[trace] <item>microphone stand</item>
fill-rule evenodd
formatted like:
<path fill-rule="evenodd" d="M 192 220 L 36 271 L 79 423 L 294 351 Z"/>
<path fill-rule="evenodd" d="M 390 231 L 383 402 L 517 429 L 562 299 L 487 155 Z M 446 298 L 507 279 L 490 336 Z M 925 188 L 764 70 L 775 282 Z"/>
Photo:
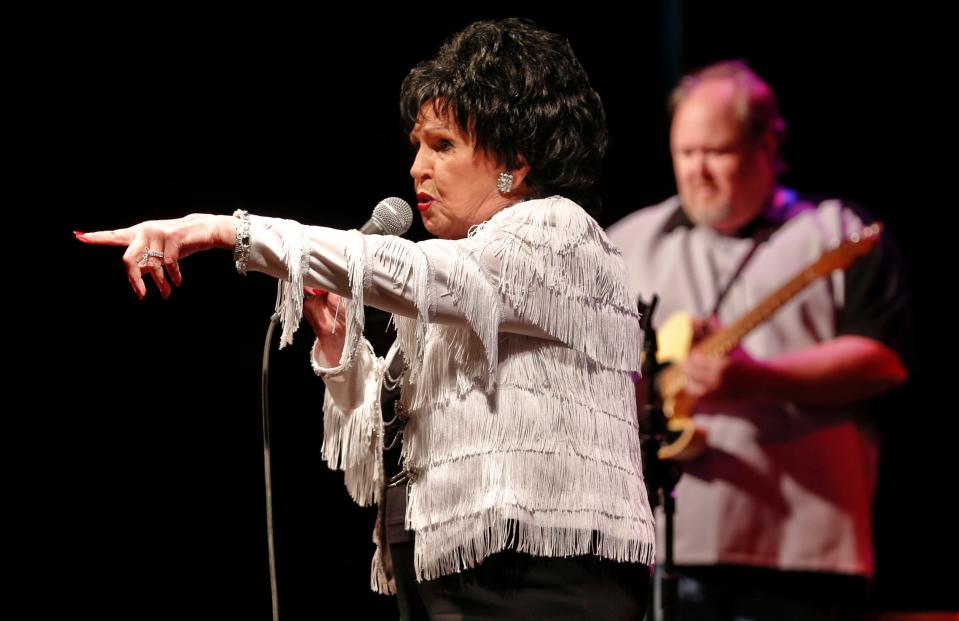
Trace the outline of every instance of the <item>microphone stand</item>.
<path fill-rule="evenodd" d="M 675 621 L 678 617 L 678 577 L 675 570 L 673 557 L 674 539 L 675 486 L 682 473 L 681 466 L 676 462 L 659 459 L 658 452 L 665 439 L 667 431 L 666 420 L 656 382 L 657 375 L 662 368 L 656 358 L 658 347 L 656 331 L 652 328 L 652 317 L 658 302 L 658 296 L 654 294 L 649 305 L 639 299 L 637 304 L 641 317 L 640 326 L 644 334 L 642 372 L 645 394 L 643 411 L 639 426 L 646 486 L 650 503 L 653 510 L 662 503 L 666 537 L 664 544 L 664 564 L 659 568 L 660 580 L 660 602 L 663 621 Z M 656 587 L 650 590 L 651 597 L 650 612 L 654 613 L 656 605 Z M 637 392 L 643 386 L 637 385 Z"/>

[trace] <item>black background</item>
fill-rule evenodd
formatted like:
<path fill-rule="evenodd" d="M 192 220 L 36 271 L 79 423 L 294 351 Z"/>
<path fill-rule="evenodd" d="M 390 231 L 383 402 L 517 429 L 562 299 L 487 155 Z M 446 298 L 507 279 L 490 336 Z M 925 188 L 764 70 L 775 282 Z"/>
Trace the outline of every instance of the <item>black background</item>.
<path fill-rule="evenodd" d="M 473 19 L 521 14 L 568 37 L 606 105 L 612 141 L 602 183 L 604 225 L 674 192 L 667 142 L 666 96 L 678 72 L 723 58 L 746 58 L 776 89 L 789 127 L 786 182 L 812 192 L 851 198 L 877 214 L 900 244 L 913 282 L 921 363 L 902 408 L 882 420 L 884 449 L 877 509 L 878 576 L 873 608 L 955 608 L 955 461 L 949 437 L 957 431 L 944 374 L 929 363 L 943 348 L 942 297 L 953 279 L 944 256 L 949 232 L 940 188 L 948 186 L 949 172 L 932 174 L 935 144 L 951 147 L 946 128 L 950 105 L 942 67 L 948 41 L 934 34 L 937 18 L 927 13 L 787 4 L 781 10 L 690 3 L 682 10 L 663 2 L 622 11 L 454 11 L 422 4 L 387 13 L 364 7 L 346 7 L 346 18 L 293 12 L 145 13 L 79 11 L 23 18 L 23 43 L 10 58 L 22 112 L 10 117 L 19 141 L 11 176 L 28 188 L 15 211 L 42 263 L 15 270 L 30 281 L 28 309 L 41 302 L 41 323 L 13 331 L 26 346 L 15 377 L 28 401 L 15 418 L 29 426 L 10 435 L 13 448 L 26 449 L 14 475 L 28 484 L 13 497 L 28 526 L 12 538 L 29 552 L 21 574 L 43 593 L 30 601 L 39 610 L 55 604 L 103 618 L 269 618 L 270 606 L 260 434 L 259 369 L 263 335 L 273 307 L 275 282 L 263 275 L 237 276 L 226 252 L 205 253 L 184 261 L 185 283 L 166 303 L 153 291 L 139 303 L 125 280 L 118 249 L 82 246 L 70 234 L 199 211 L 227 213 L 242 205 L 257 213 L 340 227 L 359 226 L 379 199 L 395 194 L 415 203 L 408 171 L 412 159 L 397 117 L 397 92 L 407 70 Z M 286 619 L 355 617 L 394 618 L 393 601 L 368 592 L 373 512 L 350 503 L 340 477 L 320 463 L 322 384 L 308 368 L 308 327 L 293 346 L 273 355 L 272 407 L 275 517 L 281 612 Z M 417 222 L 410 237 L 425 237 Z"/>

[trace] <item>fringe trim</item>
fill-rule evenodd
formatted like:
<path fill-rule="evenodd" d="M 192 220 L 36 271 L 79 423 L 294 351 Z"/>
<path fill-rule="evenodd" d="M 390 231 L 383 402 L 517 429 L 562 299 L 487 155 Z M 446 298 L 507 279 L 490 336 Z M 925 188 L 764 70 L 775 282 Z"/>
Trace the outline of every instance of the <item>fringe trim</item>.
<path fill-rule="evenodd" d="M 378 399 L 369 400 L 370 390 L 364 404 L 354 410 L 344 410 L 338 407 L 328 393 L 324 397 L 324 435 L 321 453 L 330 468 L 344 471 L 344 482 L 350 496 L 361 506 L 368 506 L 372 503 L 381 501 L 383 480 L 382 453 L 382 423 Z M 373 381 L 372 385 L 379 391 L 379 381 Z"/>
<path fill-rule="evenodd" d="M 382 448 L 382 416 L 380 412 L 379 396 L 383 370 L 382 359 L 375 359 L 371 377 L 366 383 L 366 392 L 362 406 L 353 410 L 342 410 L 327 393 L 324 397 L 324 438 L 322 450 L 323 457 L 333 469 L 341 469 L 345 473 L 344 482 L 351 497 L 362 507 L 381 500 L 383 483 Z M 365 323 L 364 290 L 372 283 L 372 260 L 365 236 L 355 230 L 349 231 L 345 250 L 346 268 L 352 299 L 344 302 L 346 313 L 346 339 L 339 365 L 344 368 L 353 365 L 359 344 L 365 342 L 362 335 Z"/>
<path fill-rule="evenodd" d="M 476 393 L 464 400 L 411 411 L 411 419 L 416 419 L 416 437 L 411 439 L 409 458 L 411 465 L 418 467 L 436 464 L 465 454 L 517 450 L 556 452 L 572 450 L 586 457 L 621 463 L 635 450 L 638 465 L 639 445 L 637 424 L 633 415 L 635 406 L 621 414 L 581 407 L 562 397 L 502 387 L 496 413 L 491 414 L 484 395 Z M 640 469 L 632 473 L 641 477 Z"/>
<path fill-rule="evenodd" d="M 560 343 L 517 334 L 507 334 L 497 339 L 501 361 L 497 369 L 499 387 L 511 386 L 534 394 L 524 407 L 536 407 L 534 398 L 545 397 L 560 398 L 568 404 L 568 410 L 597 411 L 635 422 L 635 398 L 631 377 L 625 372 L 601 367 L 587 356 Z M 409 406 L 413 412 L 445 407 L 465 399 L 476 389 L 485 385 L 486 369 L 483 346 L 478 337 L 470 329 L 432 325 L 419 384 Z M 489 397 L 478 414 L 485 414 L 490 408 L 503 410 L 504 405 Z"/>
<path fill-rule="evenodd" d="M 376 522 L 373 533 L 373 540 L 376 545 L 370 568 L 370 586 L 373 591 L 386 595 L 396 594 L 396 588 L 391 554 L 385 538 L 385 512 L 386 483 L 382 457 L 384 432 L 380 397 L 384 375 L 397 348 L 395 344 L 385 358 L 376 358 L 369 343 L 364 340 L 363 344 L 373 357 L 373 365 L 365 384 L 365 392 L 362 405 L 352 410 L 344 410 L 335 403 L 327 392 L 324 398 L 324 439 L 322 449 L 322 457 L 332 469 L 339 469 L 345 472 L 344 482 L 350 496 L 361 506 L 366 506 L 373 502 L 378 505 Z"/>
<path fill-rule="evenodd" d="M 511 516 L 539 526 L 593 530 L 620 536 L 637 536 L 637 523 L 653 523 L 651 514 L 644 514 L 640 506 L 644 499 L 642 479 L 609 464 L 578 459 L 574 455 L 518 452 L 481 455 L 432 467 L 414 486 L 418 497 L 410 508 L 409 526 L 418 532 L 448 523 L 466 524 L 485 511 L 512 507 Z M 451 538 L 451 545 L 463 546 L 464 540 L 457 543 Z M 477 495 L 475 489 L 482 489 L 484 493 Z M 529 474 L 524 480 L 523 468 Z"/>
<path fill-rule="evenodd" d="M 470 516 L 469 522 L 457 522 L 418 531 L 414 556 L 415 573 L 418 581 L 429 580 L 471 568 L 490 555 L 508 548 L 536 556 L 563 557 L 582 555 L 595 555 L 620 562 L 652 563 L 655 552 L 653 523 L 642 523 L 633 537 L 621 537 L 610 535 L 603 524 L 603 516 L 591 516 L 596 529 L 581 529 L 534 525 L 523 520 L 524 511 L 507 507 L 502 509 L 492 509 L 480 515 Z"/>
<path fill-rule="evenodd" d="M 611 244 L 596 222 L 574 203 L 560 196 L 518 204 L 497 213 L 487 222 L 473 229 L 454 257 L 446 285 L 484 346 L 487 364 L 486 392 L 491 392 L 496 380 L 498 328 L 503 315 L 501 300 L 505 301 L 519 318 L 541 329 L 605 367 L 626 371 L 638 370 L 642 339 L 638 314 L 634 308 L 624 275 L 626 268 L 619 251 Z M 498 273 L 493 277 L 485 266 L 498 266 Z"/>
<path fill-rule="evenodd" d="M 346 313 L 345 323 L 346 331 L 344 347 L 340 362 L 340 366 L 347 367 L 354 361 L 358 345 L 363 341 L 363 333 L 365 321 L 364 293 L 372 278 L 372 263 L 369 259 L 369 251 L 364 236 L 357 231 L 352 230 L 348 232 L 347 244 L 344 250 L 348 283 L 351 290 L 351 300 L 343 299 L 342 304 Z"/>
<path fill-rule="evenodd" d="M 489 276 L 472 254 L 457 254 L 453 261 L 447 280 L 448 288 L 453 297 L 458 308 L 462 311 L 470 326 L 482 345 L 487 363 L 485 378 L 485 391 L 490 394 L 494 389 L 499 356 L 498 351 L 499 327 L 503 315 L 499 293 L 492 283 Z M 455 348 L 450 348 L 458 360 L 475 360 L 475 356 L 470 356 L 470 343 L 461 339 L 455 339 Z"/>
<path fill-rule="evenodd" d="M 480 340 L 471 329 L 432 325 L 420 382 L 414 395 L 404 452 L 408 466 L 421 473 L 411 490 L 406 526 L 417 531 L 418 577 L 442 575 L 471 566 L 486 555 L 516 544 L 520 550 L 545 555 L 597 554 L 618 560 L 649 561 L 654 549 L 653 518 L 647 503 L 643 481 L 633 384 L 628 373 L 603 367 L 583 353 L 556 342 L 515 334 L 499 336 L 498 390 L 491 395 L 480 390 L 486 367 Z M 496 529 L 518 528 L 513 539 L 477 528 L 497 516 Z M 526 526 L 508 526 L 510 519 Z"/>
<path fill-rule="evenodd" d="M 298 328 L 302 317 L 303 307 L 303 278 L 309 267 L 309 246 L 307 241 L 306 228 L 293 220 L 275 219 L 272 225 L 280 230 L 280 236 L 283 241 L 283 262 L 286 264 L 288 279 L 278 281 L 278 292 L 275 310 L 279 315 L 282 327 L 279 348 L 281 349 L 292 343 L 294 334 Z"/>
<path fill-rule="evenodd" d="M 373 541 L 376 547 L 371 564 L 371 574 L 370 583 L 372 591 L 385 595 L 396 595 L 395 573 L 390 549 L 386 542 L 385 527 L 385 503 L 379 501 L 376 521 L 373 533 Z M 385 499 L 385 488 L 381 492 L 381 497 Z"/>
<path fill-rule="evenodd" d="M 408 286 L 411 290 L 410 295 L 417 310 L 416 319 L 394 315 L 393 321 L 397 331 L 400 346 L 410 366 L 409 383 L 414 384 L 419 380 L 430 317 L 435 313 L 435 271 L 427 255 L 419 245 L 395 236 L 370 236 L 369 238 L 376 246 L 374 256 L 388 273 L 397 290 L 403 292 Z"/>

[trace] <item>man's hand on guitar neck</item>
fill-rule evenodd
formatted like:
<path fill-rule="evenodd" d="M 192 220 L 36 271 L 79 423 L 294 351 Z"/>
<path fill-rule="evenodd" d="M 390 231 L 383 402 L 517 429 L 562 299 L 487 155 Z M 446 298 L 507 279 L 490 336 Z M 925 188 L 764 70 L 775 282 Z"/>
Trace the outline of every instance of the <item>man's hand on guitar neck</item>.
<path fill-rule="evenodd" d="M 697 317 L 692 318 L 693 334 L 693 346 L 720 329 L 721 325 L 717 317 L 713 316 L 705 319 Z"/>

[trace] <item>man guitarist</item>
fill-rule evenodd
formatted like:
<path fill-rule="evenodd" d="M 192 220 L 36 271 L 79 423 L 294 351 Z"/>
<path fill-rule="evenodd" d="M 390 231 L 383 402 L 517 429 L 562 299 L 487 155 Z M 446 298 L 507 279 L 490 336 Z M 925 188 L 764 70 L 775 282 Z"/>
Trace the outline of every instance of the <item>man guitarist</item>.
<path fill-rule="evenodd" d="M 838 618 L 843 600 L 862 592 L 874 569 L 871 524 L 878 448 L 869 420 L 871 400 L 906 381 L 907 371 L 901 353 L 908 342 L 908 306 L 904 277 L 887 235 L 874 248 L 843 272 L 835 271 L 807 285 L 726 354 L 694 349 L 680 365 L 685 397 L 695 400 L 693 422 L 705 432 L 705 451 L 687 463 L 676 490 L 675 558 L 680 572 L 680 619 L 736 619 Z M 657 325 L 681 310 L 695 317 L 697 330 L 734 323 L 816 258 L 870 224 L 868 217 L 836 200 L 812 203 L 775 184 L 785 126 L 772 89 L 742 62 L 722 62 L 685 77 L 672 95 L 671 151 L 679 196 L 629 215 L 608 229 L 609 238 L 623 250 L 634 290 L 646 300 L 655 292 L 660 298 L 654 321 Z"/>

